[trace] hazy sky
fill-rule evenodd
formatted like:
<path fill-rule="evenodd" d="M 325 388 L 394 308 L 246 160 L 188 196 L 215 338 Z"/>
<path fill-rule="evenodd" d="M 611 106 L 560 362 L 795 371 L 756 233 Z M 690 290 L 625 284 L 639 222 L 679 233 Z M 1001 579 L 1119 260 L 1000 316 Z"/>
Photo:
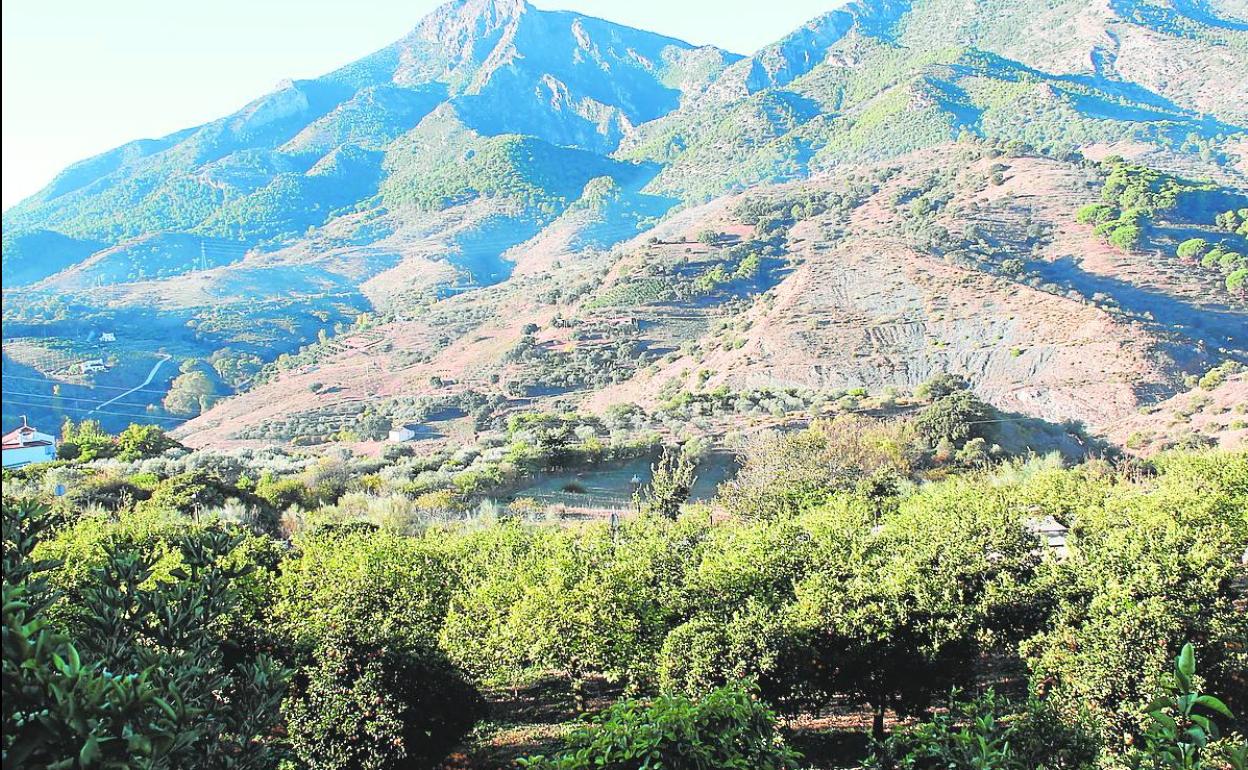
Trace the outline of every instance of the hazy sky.
<path fill-rule="evenodd" d="M 4 209 L 40 188 L 67 164 L 136 138 L 155 137 L 226 115 L 285 79 L 318 76 L 398 39 L 439 2 L 433 0 L 3 0 L 2 172 Z M 713 44 L 746 54 L 780 37 L 808 19 L 838 4 L 837 0 L 533 0 L 538 7 L 570 9 L 703 44 Z"/>

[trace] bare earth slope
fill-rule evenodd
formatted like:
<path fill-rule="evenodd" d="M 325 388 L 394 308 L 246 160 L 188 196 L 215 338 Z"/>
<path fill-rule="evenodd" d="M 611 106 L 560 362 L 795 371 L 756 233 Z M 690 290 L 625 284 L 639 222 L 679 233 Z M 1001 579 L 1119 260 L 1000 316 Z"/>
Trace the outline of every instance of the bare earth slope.
<path fill-rule="evenodd" d="M 1177 446 L 1193 447 L 1218 446 L 1227 449 L 1241 449 L 1248 445 L 1248 375 L 1240 373 L 1211 388 L 1198 388 L 1181 393 L 1112 424 L 1107 432 L 1112 441 L 1135 453 L 1148 454 Z"/>
<path fill-rule="evenodd" d="M 1098 198 L 1080 164 L 1038 157 L 993 157 L 978 144 L 952 144 L 912 154 L 895 163 L 861 167 L 801 183 L 756 189 L 686 210 L 608 253 L 559 250 L 572 239 L 544 237 L 507 254 L 523 267 L 507 282 L 443 299 L 418 316 L 347 336 L 312 363 L 224 403 L 180 432 L 191 445 L 245 443 L 258 425 L 294 414 L 313 415 L 364 403 L 384 411 L 410 399 L 469 389 L 516 395 L 515 406 L 566 404 L 599 411 L 619 402 L 653 406 L 674 389 L 800 387 L 827 389 L 909 390 L 938 372 L 965 373 L 983 397 L 1004 410 L 1054 421 L 1077 420 L 1099 429 L 1117 424 L 1159 397 L 1182 388 L 1183 373 L 1208 369 L 1216 352 L 1248 348 L 1248 313 L 1217 303 L 1161 252 L 1121 254 L 1073 218 L 1077 208 Z M 791 208 L 791 201 L 850 194 L 851 202 L 795 220 L 785 233 L 784 259 L 765 259 L 758 277 L 692 296 L 648 298 L 655 274 L 679 289 L 716 264 L 731 263 L 731 247 L 758 235 L 741 213 L 752 204 Z M 534 387 L 518 395 L 511 382 L 537 383 L 599 349 L 615 350 L 623 342 L 630 353 L 609 362 L 618 372 L 611 383 Z M 945 199 L 939 211 L 918 218 L 907 196 L 920 189 Z M 1134 306 L 1141 293 L 1168 297 L 1170 316 Z M 1007 276 L 994 260 L 1023 253 L 1024 270 Z M 969 242 L 963 230 L 990 232 L 986 241 Z M 1075 276 L 1063 284 L 1051 280 L 1058 268 Z M 707 231 L 719 234 L 718 244 L 697 241 Z"/>

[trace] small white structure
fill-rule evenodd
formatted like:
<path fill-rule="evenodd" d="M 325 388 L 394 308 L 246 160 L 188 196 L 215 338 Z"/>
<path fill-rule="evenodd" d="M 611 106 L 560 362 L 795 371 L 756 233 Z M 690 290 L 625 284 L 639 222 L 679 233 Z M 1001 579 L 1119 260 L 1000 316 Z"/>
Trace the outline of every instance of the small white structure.
<path fill-rule="evenodd" d="M 111 343 L 116 341 L 116 337 L 114 332 L 103 332 L 100 336 L 100 343 Z"/>
<path fill-rule="evenodd" d="M 1033 519 L 1028 522 L 1029 529 L 1039 537 L 1054 556 L 1060 560 L 1064 560 L 1068 555 L 1067 539 L 1068 529 L 1051 516 L 1046 516 L 1041 519 Z"/>
<path fill-rule="evenodd" d="M 103 359 L 98 358 L 82 362 L 79 367 L 82 374 L 108 371 L 108 368 Z"/>
<path fill-rule="evenodd" d="M 417 433 L 407 426 L 401 426 L 390 431 L 388 435 L 388 440 L 392 443 L 401 443 L 411 441 L 415 439 Z"/>
<path fill-rule="evenodd" d="M 57 450 L 55 437 L 38 431 L 27 423 L 27 418 L 22 416 L 22 426 L 2 436 L 2 462 L 4 468 L 18 468 L 32 463 L 56 460 Z"/>

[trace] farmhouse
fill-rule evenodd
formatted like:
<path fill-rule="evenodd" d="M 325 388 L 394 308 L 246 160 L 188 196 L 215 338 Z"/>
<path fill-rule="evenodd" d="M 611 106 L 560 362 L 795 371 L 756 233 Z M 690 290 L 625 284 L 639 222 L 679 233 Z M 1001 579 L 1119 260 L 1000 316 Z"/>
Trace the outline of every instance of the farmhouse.
<path fill-rule="evenodd" d="M 54 460 L 57 454 L 55 437 L 38 431 L 27 423 L 26 417 L 22 416 L 22 426 L 3 436 L 2 445 L 3 468 L 17 468 L 33 463 Z"/>

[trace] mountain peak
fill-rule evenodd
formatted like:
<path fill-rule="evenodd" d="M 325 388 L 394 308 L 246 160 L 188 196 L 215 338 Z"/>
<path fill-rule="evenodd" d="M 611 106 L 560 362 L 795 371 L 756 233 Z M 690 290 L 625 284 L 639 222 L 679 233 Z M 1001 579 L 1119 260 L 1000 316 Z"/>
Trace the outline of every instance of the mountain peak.
<path fill-rule="evenodd" d="M 447 42 L 490 35 L 498 30 L 514 24 L 524 13 L 532 8 L 525 0 L 452 0 L 436 9 L 423 19 L 417 29 L 417 34 L 426 39 Z"/>

